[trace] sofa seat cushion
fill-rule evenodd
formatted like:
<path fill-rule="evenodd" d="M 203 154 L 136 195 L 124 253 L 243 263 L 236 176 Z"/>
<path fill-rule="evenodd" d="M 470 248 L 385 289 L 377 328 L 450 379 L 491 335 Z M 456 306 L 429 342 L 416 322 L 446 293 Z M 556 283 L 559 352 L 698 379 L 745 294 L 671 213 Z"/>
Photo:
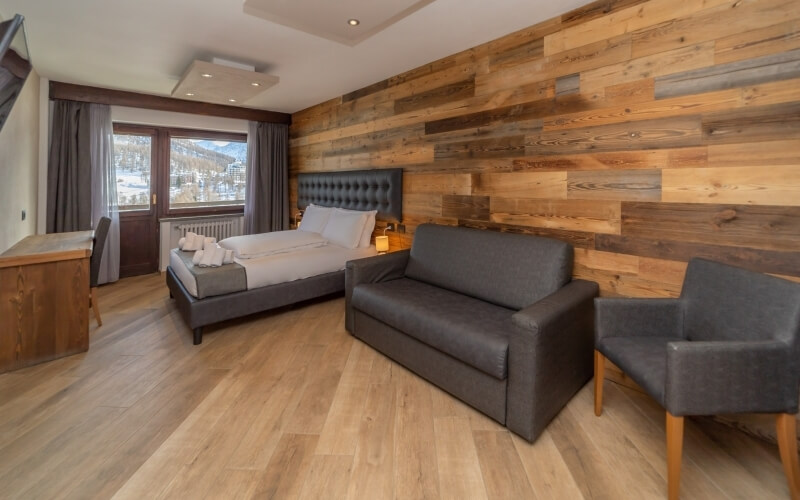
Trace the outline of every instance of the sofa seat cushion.
<path fill-rule="evenodd" d="M 361 284 L 354 288 L 352 298 L 353 307 L 414 338 L 469 365 L 499 380 L 506 379 L 507 372 L 508 335 L 513 326 L 511 318 L 514 311 L 408 278 L 403 278 L 375 284 Z"/>
<path fill-rule="evenodd" d="M 667 347 L 670 342 L 682 341 L 684 339 L 673 337 L 655 337 L 643 336 L 641 337 L 609 337 L 601 339 L 597 346 L 598 350 L 621 369 L 626 374 L 658 401 L 661 405 L 665 407 L 665 392 Z"/>

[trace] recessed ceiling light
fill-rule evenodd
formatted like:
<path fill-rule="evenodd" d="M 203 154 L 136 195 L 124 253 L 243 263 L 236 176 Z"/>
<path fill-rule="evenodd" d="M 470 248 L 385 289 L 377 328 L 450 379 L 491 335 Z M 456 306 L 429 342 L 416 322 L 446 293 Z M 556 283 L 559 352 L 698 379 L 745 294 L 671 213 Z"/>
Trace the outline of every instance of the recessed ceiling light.
<path fill-rule="evenodd" d="M 234 103 L 232 102 L 236 102 L 236 99 L 232 98 L 228 99 L 228 101 Z"/>
<path fill-rule="evenodd" d="M 253 82 L 252 81 L 251 86 L 256 87 L 260 87 L 261 85 L 261 84 L 257 82 Z"/>
<path fill-rule="evenodd" d="M 360 24 L 360 22 L 358 19 L 352 18 L 347 21 L 350 26 L 356 26 Z"/>
<path fill-rule="evenodd" d="M 204 73 L 200 75 L 204 78 L 212 78 L 213 76 L 212 74 L 208 73 Z"/>
<path fill-rule="evenodd" d="M 188 92 L 184 95 L 189 96 L 193 96 L 196 94 L 192 92 Z"/>

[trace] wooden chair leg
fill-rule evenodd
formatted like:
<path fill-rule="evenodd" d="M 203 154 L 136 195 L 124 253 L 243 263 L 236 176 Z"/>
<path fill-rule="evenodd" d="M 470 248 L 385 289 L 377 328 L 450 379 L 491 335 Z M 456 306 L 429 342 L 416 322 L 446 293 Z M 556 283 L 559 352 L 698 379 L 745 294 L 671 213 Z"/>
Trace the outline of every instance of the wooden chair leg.
<path fill-rule="evenodd" d="M 595 349 L 594 354 L 594 407 L 595 415 L 598 416 L 602 415 L 603 390 L 605 359 L 604 355 Z"/>
<path fill-rule="evenodd" d="M 98 326 L 102 326 L 102 322 L 100 314 L 99 309 L 96 293 L 97 287 L 92 287 L 90 291 L 90 299 L 96 320 L 97 320 Z"/>
<path fill-rule="evenodd" d="M 667 463 L 668 473 L 668 500 L 678 500 L 680 496 L 680 481 L 682 453 L 684 422 L 684 417 L 675 416 L 667 411 L 666 416 Z"/>
<path fill-rule="evenodd" d="M 796 419 L 795 415 L 783 413 L 777 415 L 776 422 L 777 433 L 779 449 L 792 500 L 800 500 L 800 462 L 798 462 L 798 457 L 796 429 Z"/>

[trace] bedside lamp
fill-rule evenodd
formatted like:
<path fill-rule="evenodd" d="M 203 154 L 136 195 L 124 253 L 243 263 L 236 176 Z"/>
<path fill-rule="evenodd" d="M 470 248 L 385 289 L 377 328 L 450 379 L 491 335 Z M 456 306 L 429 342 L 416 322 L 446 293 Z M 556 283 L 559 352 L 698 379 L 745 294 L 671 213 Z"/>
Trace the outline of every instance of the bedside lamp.
<path fill-rule="evenodd" d="M 376 236 L 375 239 L 376 248 L 379 254 L 386 253 L 389 249 L 388 236 Z"/>
<path fill-rule="evenodd" d="M 295 215 L 294 217 L 294 221 L 295 229 L 296 229 L 299 227 L 298 222 L 298 217 L 302 218 L 304 212 L 303 210 L 299 210 Z"/>

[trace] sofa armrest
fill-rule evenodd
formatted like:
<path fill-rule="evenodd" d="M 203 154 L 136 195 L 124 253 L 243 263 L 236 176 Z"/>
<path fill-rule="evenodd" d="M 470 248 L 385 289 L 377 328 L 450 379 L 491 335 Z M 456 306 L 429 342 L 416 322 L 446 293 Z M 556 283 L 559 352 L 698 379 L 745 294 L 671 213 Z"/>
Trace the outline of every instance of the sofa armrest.
<path fill-rule="evenodd" d="M 798 409 L 798 382 L 791 347 L 782 341 L 681 341 L 669 343 L 667 349 L 666 381 L 665 394 L 666 409 L 675 415 L 699 415 L 754 412 L 777 413 L 796 413 Z"/>
<path fill-rule="evenodd" d="M 599 288 L 596 283 L 582 280 L 574 280 L 556 292 L 513 315 L 514 328 L 509 339 L 507 404 L 506 423 L 508 428 L 532 442 L 571 398 L 592 377 L 594 304 Z"/>
<path fill-rule="evenodd" d="M 345 323 L 347 331 L 353 333 L 353 315 L 351 303 L 353 290 L 357 285 L 367 283 L 375 283 L 403 278 L 410 254 L 410 249 L 361 259 L 347 261 L 345 275 L 345 296 L 346 300 Z"/>
<path fill-rule="evenodd" d="M 598 343 L 602 338 L 617 337 L 650 336 L 684 338 L 683 331 L 683 311 L 681 301 L 676 299 L 624 298 L 596 298 L 595 303 L 596 326 L 595 339 Z"/>

